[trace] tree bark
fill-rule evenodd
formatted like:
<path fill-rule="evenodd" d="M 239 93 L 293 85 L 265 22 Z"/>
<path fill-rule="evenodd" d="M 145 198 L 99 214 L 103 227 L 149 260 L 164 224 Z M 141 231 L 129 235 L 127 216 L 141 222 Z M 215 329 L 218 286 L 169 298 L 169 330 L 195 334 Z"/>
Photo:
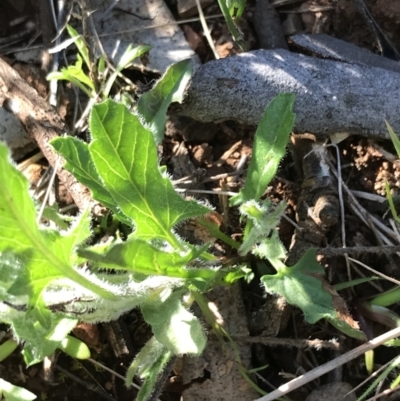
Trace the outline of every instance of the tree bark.
<path fill-rule="evenodd" d="M 66 131 L 63 121 L 53 108 L 24 80 L 21 77 L 13 68 L 0 58 L 0 107 L 4 107 L 14 114 L 21 122 L 30 136 L 35 139 L 36 142 L 51 166 L 55 167 L 58 156 L 49 143 L 52 139 L 56 138 Z M 60 182 L 63 183 L 71 195 L 79 209 L 83 210 L 91 204 L 96 205 L 92 200 L 90 190 L 76 180 L 74 176 L 62 167 L 58 167 L 57 174 Z"/>

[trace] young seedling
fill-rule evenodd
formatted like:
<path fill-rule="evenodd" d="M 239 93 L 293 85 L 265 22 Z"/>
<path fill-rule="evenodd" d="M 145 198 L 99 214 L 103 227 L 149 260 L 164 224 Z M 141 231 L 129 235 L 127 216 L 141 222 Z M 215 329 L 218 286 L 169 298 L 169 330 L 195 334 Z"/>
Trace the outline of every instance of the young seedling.
<path fill-rule="evenodd" d="M 15 350 L 18 346 L 18 342 L 11 338 L 11 339 L 6 340 L 5 342 L 0 345 L 0 362 L 1 362 L 14 352 Z"/>
<path fill-rule="evenodd" d="M 136 373 L 144 380 L 144 386 L 138 396 L 139 401 L 147 399 L 164 368 L 174 355 L 189 354 L 195 356 L 202 352 L 206 343 L 206 336 L 198 319 L 190 312 L 188 299 L 197 299 L 200 304 L 204 293 L 218 284 L 228 285 L 243 277 L 250 278 L 251 272 L 244 266 L 219 267 L 218 260 L 207 252 L 208 245 L 194 246 L 176 235 L 175 227 L 190 218 L 199 218 L 209 213 L 210 208 L 194 200 L 186 200 L 176 191 L 165 169 L 159 166 L 157 151 L 166 120 L 166 111 L 170 102 L 179 100 L 190 73 L 190 63 L 186 61 L 171 67 L 161 81 L 139 101 L 135 116 L 124 105 L 108 100 L 94 106 L 90 118 L 91 140 L 89 144 L 72 137 L 59 138 L 52 141 L 52 147 L 66 159 L 65 167 L 82 183 L 90 188 L 94 199 L 102 203 L 129 229 L 124 240 L 117 237 L 104 244 L 87 244 L 91 234 L 89 213 L 84 210 L 66 230 L 51 229 L 37 224 L 35 205 L 29 197 L 27 180 L 10 164 L 8 150 L 0 143 L 0 178 L 4 184 L 0 205 L 0 292 L 3 302 L 0 306 L 0 320 L 11 325 L 16 339 L 24 344 L 23 353 L 27 366 L 39 362 L 59 348 L 74 349 L 73 339 L 65 340 L 79 320 L 90 323 L 110 321 L 135 307 L 140 307 L 145 320 L 152 328 L 154 336 L 137 356 L 128 372 L 127 384 Z M 261 197 L 275 174 L 284 154 L 295 116 L 292 111 L 295 96 L 281 93 L 268 106 L 256 132 L 253 153 L 244 187 L 231 201 L 231 205 L 240 205 L 240 211 L 246 222 L 244 238 L 238 252 L 243 255 L 251 253 L 269 261 L 278 273 L 260 278 L 266 291 L 283 295 L 289 302 L 301 308 L 307 321 L 313 323 L 324 317 L 341 330 L 357 338 L 363 337 L 359 331 L 342 320 L 334 306 L 332 296 L 315 275 L 324 271 L 316 261 L 315 252 L 311 250 L 293 267 L 284 266 L 286 251 L 279 239 L 277 227 L 285 208 L 284 203 L 275 205 Z M 83 354 L 73 349 L 77 357 Z M 83 358 L 89 354 L 84 349 Z M 111 268 L 116 274 L 108 274 Z"/>
<path fill-rule="evenodd" d="M 121 71 L 129 67 L 133 61 L 151 49 L 149 45 L 141 45 L 134 47 L 130 44 L 119 61 L 117 67 L 111 72 L 105 65 L 105 60 L 103 56 L 99 58 L 97 67 L 95 70 L 99 73 L 93 78 L 90 73 L 93 69 L 89 55 L 88 46 L 84 40 L 75 29 L 67 24 L 67 29 L 70 36 L 74 41 L 68 41 L 68 45 L 74 43 L 78 50 L 77 60 L 75 64 L 63 68 L 59 71 L 48 74 L 47 80 L 65 80 L 70 82 L 80 89 L 90 98 L 95 98 L 97 95 L 97 86 L 100 86 L 100 99 L 107 99 L 114 84 Z M 83 66 L 85 66 L 88 73 L 85 73 Z"/>
<path fill-rule="evenodd" d="M 219 6 L 224 17 L 227 25 L 231 33 L 233 38 L 236 42 L 241 48 L 242 50 L 246 51 L 246 46 L 243 39 L 243 35 L 234 20 L 236 18 L 240 18 L 244 10 L 245 5 L 247 0 L 218 0 Z"/>

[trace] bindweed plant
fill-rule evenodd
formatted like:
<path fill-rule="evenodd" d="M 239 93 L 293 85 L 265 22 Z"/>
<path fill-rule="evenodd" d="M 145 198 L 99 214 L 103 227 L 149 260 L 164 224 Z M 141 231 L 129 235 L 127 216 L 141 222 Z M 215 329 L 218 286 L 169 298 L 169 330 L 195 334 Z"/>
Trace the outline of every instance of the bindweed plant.
<path fill-rule="evenodd" d="M 184 199 L 175 189 L 164 167 L 159 166 L 156 146 L 161 142 L 168 104 L 180 99 L 191 70 L 190 63 L 186 61 L 172 66 L 152 90 L 141 98 L 134 114 L 122 104 L 109 100 L 94 106 L 90 118 L 91 143 L 71 137 L 56 138 L 51 145 L 66 161 L 64 167 L 91 190 L 93 198 L 108 208 L 126 229 L 126 236 L 112 238 L 106 243 L 90 243 L 92 232 L 89 210 L 82 211 L 67 228 L 52 229 L 36 221 L 37 208 L 28 191 L 28 182 L 10 161 L 8 149 L 0 143 L 0 178 L 3 184 L 0 202 L 0 321 L 10 325 L 15 341 L 23 345 L 22 353 L 27 366 L 40 362 L 60 347 L 79 357 L 88 357 L 86 350 L 74 352 L 75 344 L 67 335 L 79 321 L 90 323 L 109 322 L 138 306 L 145 320 L 151 327 L 154 335 L 134 359 L 127 375 L 127 385 L 131 384 L 134 374 L 144 380 L 137 399 L 146 400 L 152 395 L 155 385 L 165 366 L 176 354 L 200 355 L 206 344 L 206 336 L 200 321 L 190 311 L 194 299 L 202 306 L 203 293 L 218 285 L 229 285 L 250 273 L 246 266 L 221 267 L 216 257 L 208 252 L 208 244 L 200 246 L 191 244 L 176 233 L 176 227 L 191 218 L 201 218 L 212 210 L 200 201 Z M 312 324 L 323 318 L 353 337 L 364 338 L 364 334 L 349 324 L 337 310 L 332 295 L 317 276 L 323 272 L 313 250 L 308 251 L 294 267 L 287 267 L 284 262 L 287 252 L 279 238 L 277 227 L 285 209 L 284 202 L 277 205 L 261 197 L 275 174 L 286 148 L 295 117 L 293 113 L 294 95 L 282 94 L 276 97 L 267 108 L 255 135 L 253 153 L 244 187 L 231 201 L 231 206 L 238 206 L 246 225 L 242 244 L 238 245 L 240 255 L 251 253 L 266 260 L 276 269 L 276 274 L 262 276 L 261 281 L 266 291 L 283 295 L 288 302 L 301 308 L 307 321 Z"/>

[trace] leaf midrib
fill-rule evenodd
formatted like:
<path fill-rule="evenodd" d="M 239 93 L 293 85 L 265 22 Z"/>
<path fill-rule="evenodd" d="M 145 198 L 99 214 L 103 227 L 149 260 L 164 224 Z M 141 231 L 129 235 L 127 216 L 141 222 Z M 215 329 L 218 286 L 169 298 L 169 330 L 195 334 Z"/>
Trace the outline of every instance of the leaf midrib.
<path fill-rule="evenodd" d="M 98 113 L 96 113 L 99 122 L 105 134 L 104 136 L 114 151 L 115 156 L 122 168 L 125 173 L 127 180 L 132 186 L 135 191 L 138 195 L 143 205 L 145 206 L 147 213 L 141 209 L 137 207 L 125 197 L 125 196 L 118 192 L 118 195 L 123 197 L 128 204 L 133 208 L 145 215 L 153 221 L 153 224 L 160 228 L 161 232 L 164 236 L 171 244 L 180 249 L 183 247 L 171 234 L 155 217 L 156 217 L 151 208 L 146 198 L 143 193 L 139 190 L 135 182 L 132 180 L 130 172 L 126 168 L 125 164 L 121 158 L 120 155 L 111 139 L 105 126 L 103 122 Z M 149 154 L 147 150 L 145 157 L 146 157 L 145 166 L 148 166 L 148 158 Z M 100 152 L 96 152 L 105 162 L 106 160 Z M 147 181 L 146 171 L 150 170 L 146 168 L 145 173 L 145 181 Z M 135 153 L 136 143 L 133 148 L 133 153 Z M 121 137 L 122 128 L 118 131 L 120 132 L 119 137 Z M 163 185 L 164 190 L 166 185 Z M 123 126 L 123 120 L 121 124 Z M 123 115 L 124 118 L 124 112 Z"/>
<path fill-rule="evenodd" d="M 8 202 L 6 201 L 11 214 L 23 229 L 23 233 L 30 243 L 25 245 L 34 250 L 39 252 L 41 256 L 51 264 L 54 269 L 58 270 L 61 274 L 57 277 L 62 277 L 62 273 L 67 278 L 72 280 L 79 284 L 85 283 L 85 287 L 92 291 L 96 292 L 93 288 L 95 285 L 75 271 L 56 256 L 53 252 L 48 249 L 43 241 L 43 236 L 39 228 L 37 231 L 37 236 L 33 231 L 22 215 L 16 209 L 13 202 Z M 98 294 L 106 298 L 116 298 L 113 294 L 96 286 Z M 9 200 L 13 198 L 12 194 L 5 188 L 6 195 Z"/>

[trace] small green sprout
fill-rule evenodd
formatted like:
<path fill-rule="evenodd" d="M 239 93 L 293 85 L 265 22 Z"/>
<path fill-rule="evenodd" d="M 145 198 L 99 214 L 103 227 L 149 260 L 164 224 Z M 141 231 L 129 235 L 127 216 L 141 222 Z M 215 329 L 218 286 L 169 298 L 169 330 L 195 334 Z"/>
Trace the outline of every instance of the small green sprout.
<path fill-rule="evenodd" d="M 87 345 L 82 341 L 74 337 L 67 335 L 67 337 L 63 339 L 58 348 L 63 351 L 70 356 L 77 359 L 86 359 L 90 358 L 91 354 L 89 349 Z"/>

